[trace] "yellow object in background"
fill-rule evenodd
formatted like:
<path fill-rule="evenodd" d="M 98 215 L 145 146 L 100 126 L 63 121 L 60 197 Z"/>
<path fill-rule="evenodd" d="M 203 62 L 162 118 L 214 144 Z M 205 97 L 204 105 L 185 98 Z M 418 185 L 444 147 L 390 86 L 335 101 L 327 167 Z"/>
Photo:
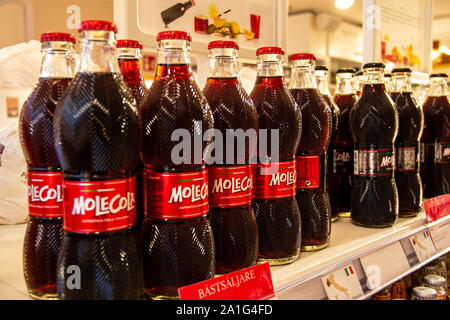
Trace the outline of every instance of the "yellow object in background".
<path fill-rule="evenodd" d="M 209 16 L 213 19 L 218 17 L 219 15 L 218 9 L 216 4 L 214 3 L 210 3 L 209 6 Z"/>

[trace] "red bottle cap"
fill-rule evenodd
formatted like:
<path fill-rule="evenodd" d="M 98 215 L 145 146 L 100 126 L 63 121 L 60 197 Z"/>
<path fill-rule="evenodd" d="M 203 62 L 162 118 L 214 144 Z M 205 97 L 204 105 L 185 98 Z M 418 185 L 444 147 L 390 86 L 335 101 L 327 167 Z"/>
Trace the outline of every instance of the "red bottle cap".
<path fill-rule="evenodd" d="M 80 27 L 78 30 L 79 32 L 85 30 L 98 30 L 113 31 L 117 34 L 117 27 L 115 23 L 109 21 L 97 20 L 87 20 L 81 22 Z"/>
<path fill-rule="evenodd" d="M 135 48 L 144 49 L 140 41 L 134 40 L 124 39 L 126 40 L 118 40 L 116 46 L 118 48 Z"/>
<path fill-rule="evenodd" d="M 258 56 L 264 54 L 279 54 L 284 55 L 284 51 L 282 48 L 278 47 L 260 47 L 262 48 L 258 48 L 256 52 L 256 56 Z"/>
<path fill-rule="evenodd" d="M 208 44 L 208 50 L 218 48 L 230 48 L 234 49 L 239 50 L 239 46 L 236 42 L 232 41 L 228 41 L 216 40 L 218 41 L 213 41 Z"/>
<path fill-rule="evenodd" d="M 316 57 L 312 54 L 306 53 L 300 53 L 296 54 L 292 54 L 289 58 L 290 61 L 295 60 L 312 60 L 316 61 Z"/>
<path fill-rule="evenodd" d="M 157 41 L 168 39 L 174 39 L 183 40 L 192 41 L 191 35 L 187 32 L 183 31 L 161 31 L 163 32 L 159 32 L 157 36 Z"/>
<path fill-rule="evenodd" d="M 228 41 L 219 40 L 215 41 L 211 41 L 208 45 L 208 50 L 213 49 L 223 48 L 227 48 L 239 50 L 239 46 L 236 42 L 232 41 Z"/>
<path fill-rule="evenodd" d="M 53 41 L 62 41 L 71 42 L 75 44 L 76 43 L 76 39 L 72 34 L 66 33 L 53 32 L 51 33 L 43 33 L 40 38 L 40 42 Z"/>

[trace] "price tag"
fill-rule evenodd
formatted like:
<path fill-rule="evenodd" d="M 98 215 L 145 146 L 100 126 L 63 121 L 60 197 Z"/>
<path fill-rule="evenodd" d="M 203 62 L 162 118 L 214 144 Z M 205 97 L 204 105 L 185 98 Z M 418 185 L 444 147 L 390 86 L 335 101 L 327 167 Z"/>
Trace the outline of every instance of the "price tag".
<path fill-rule="evenodd" d="M 425 230 L 414 235 L 409 237 L 409 240 L 418 258 L 419 262 L 422 262 L 430 257 L 436 253 L 436 249 L 431 238 L 429 230 L 425 228 Z"/>
<path fill-rule="evenodd" d="M 330 300 L 352 300 L 362 295 L 363 295 L 363 291 L 357 274 L 356 274 L 354 266 L 350 262 L 350 264 L 341 269 L 339 269 L 320 278 L 329 299 Z"/>
<path fill-rule="evenodd" d="M 268 299 L 274 296 L 274 290 L 270 270 L 269 263 L 265 262 L 251 267 L 240 270 L 214 278 L 183 287 L 178 289 L 180 300 L 251 300 Z"/>
<path fill-rule="evenodd" d="M 445 195 L 438 196 L 427 200 L 423 202 L 424 209 L 426 213 L 428 222 L 431 222 L 439 219 L 449 214 L 450 214 L 450 194 L 443 194 Z"/>
<path fill-rule="evenodd" d="M 372 290 L 391 280 L 400 274 L 410 269 L 410 266 L 403 249 L 399 241 L 397 241 L 389 245 L 365 256 L 360 258 L 360 260 L 367 277 L 367 287 Z"/>
<path fill-rule="evenodd" d="M 430 227 L 431 238 L 432 238 L 435 247 L 437 251 L 442 251 L 450 247 L 450 223 L 445 223 L 436 226 Z"/>

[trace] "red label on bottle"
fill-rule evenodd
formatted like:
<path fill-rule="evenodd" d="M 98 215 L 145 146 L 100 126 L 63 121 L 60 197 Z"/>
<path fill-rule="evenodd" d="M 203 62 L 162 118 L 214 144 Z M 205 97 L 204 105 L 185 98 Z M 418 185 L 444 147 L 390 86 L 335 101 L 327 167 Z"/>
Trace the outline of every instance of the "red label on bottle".
<path fill-rule="evenodd" d="M 27 171 L 28 189 L 28 201 L 29 215 L 35 217 L 45 217 L 49 218 L 58 217 L 63 217 L 63 177 L 61 172 L 41 172 Z"/>
<path fill-rule="evenodd" d="M 151 218 L 168 219 L 178 219 L 198 217 L 207 214 L 209 210 L 208 195 L 208 172 L 206 169 L 201 171 L 176 173 L 160 173 L 147 169 L 145 170 L 146 192 L 146 216 Z"/>
<path fill-rule="evenodd" d="M 297 178 L 295 160 L 291 161 L 274 163 L 259 163 L 254 166 L 254 175 L 255 179 L 253 196 L 256 198 L 270 199 L 281 198 L 286 198 L 295 196 L 296 192 L 296 184 Z"/>
<path fill-rule="evenodd" d="M 318 154 L 313 156 L 296 156 L 297 181 L 297 189 L 309 189 L 318 188 L 320 184 L 320 171 L 319 158 Z"/>
<path fill-rule="evenodd" d="M 101 233 L 122 230 L 133 226 L 136 222 L 136 179 L 134 176 L 127 178 L 114 180 L 94 181 L 72 181 L 64 180 L 64 221 L 63 226 L 66 231 L 78 233 Z"/>
<path fill-rule="evenodd" d="M 265 262 L 260 264 L 223 275 L 222 276 L 189 285 L 178 289 L 180 300 L 261 300 L 268 299 L 274 296 L 274 290 L 269 263 Z"/>
<path fill-rule="evenodd" d="M 242 206 L 250 204 L 252 200 L 252 194 L 253 178 L 251 165 L 242 165 L 244 166 L 223 167 L 213 166 L 208 168 L 209 192 L 209 201 L 211 207 L 225 207 Z"/>

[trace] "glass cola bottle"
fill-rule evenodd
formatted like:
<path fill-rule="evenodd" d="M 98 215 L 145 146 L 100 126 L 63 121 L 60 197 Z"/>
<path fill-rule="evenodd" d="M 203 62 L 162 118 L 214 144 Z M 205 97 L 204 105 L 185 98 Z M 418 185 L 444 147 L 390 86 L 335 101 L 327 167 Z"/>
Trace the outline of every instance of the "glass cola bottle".
<path fill-rule="evenodd" d="M 42 50 L 43 56 L 40 74 L 37 84 L 33 91 L 24 104 L 20 114 L 19 129 L 22 148 L 27 162 L 28 198 L 29 217 L 24 242 L 23 265 L 24 276 L 28 292 L 33 298 L 44 299 L 52 299 L 57 298 L 56 282 L 56 264 L 63 234 L 63 202 L 62 173 L 55 149 L 53 123 L 56 105 L 63 95 L 74 75 L 74 69 L 73 48 L 76 41 L 73 35 L 65 33 L 46 33 L 41 35 Z"/>
<path fill-rule="evenodd" d="M 326 168 L 320 159 L 325 153 L 329 144 L 332 128 L 332 113 L 325 100 L 319 92 L 313 73 L 316 59 L 314 55 L 305 53 L 291 55 L 291 80 L 289 86 L 290 91 L 300 108 L 302 116 L 302 134 L 296 158 L 297 180 L 297 199 L 302 221 L 302 251 L 315 251 L 325 248 L 328 244 L 331 231 L 331 210 L 329 198 L 326 186 Z"/>
<path fill-rule="evenodd" d="M 157 34 L 158 48 L 158 64 L 154 81 L 141 104 L 143 135 L 142 159 L 145 167 L 145 217 L 141 234 L 144 259 L 144 283 L 147 296 L 153 299 L 178 299 L 178 288 L 214 277 L 215 273 L 215 253 L 214 240 L 209 218 L 208 177 L 207 164 L 211 144 L 213 123 L 213 114 L 205 97 L 197 85 L 190 68 L 190 34 L 182 31 L 164 31 Z"/>
<path fill-rule="evenodd" d="M 119 66 L 123 79 L 127 85 L 135 99 L 139 111 L 139 106 L 147 91 L 141 67 L 140 60 L 142 56 L 141 52 L 143 48 L 142 44 L 136 40 L 131 40 L 118 40 L 116 45 L 117 49 L 117 55 Z M 136 229 L 139 231 L 142 225 L 144 217 L 143 181 L 143 163 L 139 156 L 139 162 L 136 171 Z"/>
<path fill-rule="evenodd" d="M 340 125 L 336 139 L 332 144 L 333 159 L 330 165 L 330 170 L 334 173 L 328 180 L 332 210 L 336 211 L 339 216 L 345 218 L 350 218 L 350 206 L 352 187 L 353 165 L 353 142 L 349 126 L 349 116 L 350 112 L 358 98 L 354 84 L 354 69 L 348 68 L 342 68 L 337 70 L 336 75 L 337 86 L 335 91 L 334 100 L 340 111 Z"/>
<path fill-rule="evenodd" d="M 351 218 L 355 224 L 368 227 L 389 227 L 396 223 L 398 216 L 398 196 L 397 189 L 394 179 L 394 164 L 395 158 L 394 143 L 398 130 L 398 113 L 394 104 L 385 89 L 383 76 L 384 64 L 380 63 L 367 63 L 363 66 L 365 79 L 365 83 L 360 97 L 350 112 L 350 128 L 354 143 L 354 176 L 351 201 Z"/>
<path fill-rule="evenodd" d="M 251 160 L 256 156 L 258 120 L 255 107 L 251 99 L 242 86 L 239 76 L 238 61 L 238 44 L 233 41 L 219 41 L 209 42 L 209 68 L 207 81 L 203 92 L 208 101 L 214 116 L 214 127 L 222 137 L 221 141 L 215 139 L 215 152 L 222 155 L 222 160 L 218 156 L 208 169 L 209 183 L 209 198 L 211 225 L 215 241 L 216 263 L 216 274 L 224 274 L 254 265 L 258 257 L 258 235 L 256 221 L 252 205 L 253 178 Z M 232 131 L 242 143 L 232 141 L 226 137 Z M 231 148 L 235 151 L 229 156 Z"/>
<path fill-rule="evenodd" d="M 411 77 L 411 68 L 396 68 L 391 71 L 392 75 L 392 85 L 391 96 L 398 112 L 399 118 L 399 125 L 398 134 L 395 141 L 396 164 L 395 169 L 395 178 L 399 199 L 399 217 L 409 217 L 416 216 L 421 209 L 422 203 L 422 186 L 419 173 L 419 160 L 420 156 L 419 149 L 419 143 L 423 128 L 424 118 L 422 108 L 417 104 L 412 92 Z"/>
<path fill-rule="evenodd" d="M 82 21 L 79 29 L 81 41 L 80 65 L 76 74 L 56 108 L 54 123 L 56 152 L 63 171 L 64 199 L 64 237 L 57 265 L 57 282 L 58 294 L 61 299 L 79 299 L 83 300 L 98 299 L 137 299 L 143 297 L 142 272 L 142 260 L 135 228 L 136 220 L 136 178 L 134 173 L 138 160 L 141 131 L 135 100 L 121 76 L 116 55 L 116 38 L 117 28 L 114 23 L 98 20 Z"/>
<path fill-rule="evenodd" d="M 447 74 L 444 73 L 430 74 L 430 83 L 428 95 L 423 105 L 424 121 L 424 125 L 423 134 L 421 140 L 421 158 L 420 173 L 423 185 L 423 194 L 424 198 L 430 198 L 445 194 L 450 193 L 450 104 L 448 98 Z"/>
<path fill-rule="evenodd" d="M 301 220 L 297 202 L 295 198 L 296 188 L 296 177 L 295 156 L 302 132 L 300 108 L 293 98 L 284 82 L 283 61 L 284 49 L 277 47 L 263 47 L 256 50 L 257 62 L 257 76 L 255 85 L 250 95 L 257 110 L 259 131 L 258 140 L 258 157 L 254 172 L 254 195 L 253 205 L 258 227 L 259 241 L 259 261 L 268 261 L 272 265 L 279 265 L 293 262 L 298 257 L 301 243 Z"/>
<path fill-rule="evenodd" d="M 354 86 L 355 84 L 356 92 L 358 97 L 361 95 L 362 89 L 364 85 L 364 71 L 360 71 L 362 70 L 355 72 L 355 81 Z"/>
<path fill-rule="evenodd" d="M 332 127 L 330 140 L 325 156 L 320 157 L 321 162 L 326 161 L 322 166 L 326 166 L 327 170 L 326 175 L 326 185 L 328 192 L 330 201 L 331 211 L 332 219 L 331 217 L 331 222 L 337 221 L 339 217 L 336 208 L 335 200 L 336 198 L 335 193 L 331 192 L 331 188 L 330 179 L 333 179 L 335 172 L 333 172 L 333 157 L 334 155 L 332 147 L 335 144 L 338 132 L 339 132 L 339 109 L 338 107 L 332 98 L 328 86 L 328 68 L 325 66 L 315 66 L 315 76 L 318 90 L 322 95 L 331 111 L 332 117 Z"/>

